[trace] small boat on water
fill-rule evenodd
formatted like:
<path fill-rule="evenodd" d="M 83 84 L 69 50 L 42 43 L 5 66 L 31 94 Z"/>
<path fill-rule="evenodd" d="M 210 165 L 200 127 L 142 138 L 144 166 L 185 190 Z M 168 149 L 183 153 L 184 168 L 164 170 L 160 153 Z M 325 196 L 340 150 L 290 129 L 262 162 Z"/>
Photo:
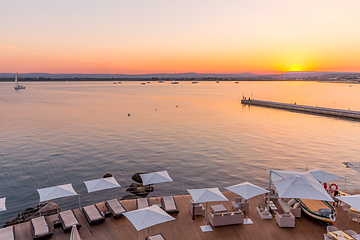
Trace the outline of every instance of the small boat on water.
<path fill-rule="evenodd" d="M 145 85 L 147 83 L 143 82 L 142 81 L 141 85 Z"/>
<path fill-rule="evenodd" d="M 317 200 L 303 199 L 297 199 L 303 212 L 307 215 L 306 216 L 316 221 L 325 225 L 333 225 L 335 222 L 337 214 L 335 207 L 330 203 L 326 201 Z"/>
<path fill-rule="evenodd" d="M 25 89 L 25 87 L 21 85 L 19 85 L 17 80 L 17 76 L 16 74 L 15 80 L 15 84 L 14 89 L 16 90 L 21 89 Z"/>
<path fill-rule="evenodd" d="M 170 83 L 172 84 L 179 84 L 179 82 L 175 81 L 173 82 Z"/>
<path fill-rule="evenodd" d="M 158 83 L 164 83 L 164 81 L 163 80 L 159 80 Z"/>

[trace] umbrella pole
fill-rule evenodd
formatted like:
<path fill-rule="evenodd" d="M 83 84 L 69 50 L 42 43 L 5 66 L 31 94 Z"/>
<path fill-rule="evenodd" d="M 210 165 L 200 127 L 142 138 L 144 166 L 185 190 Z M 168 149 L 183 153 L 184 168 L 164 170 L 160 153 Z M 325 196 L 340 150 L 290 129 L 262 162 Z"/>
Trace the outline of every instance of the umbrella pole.
<path fill-rule="evenodd" d="M 270 200 L 270 196 L 271 184 L 271 175 L 272 171 L 270 169 L 269 176 L 269 190 L 268 188 L 269 191 L 267 199 L 267 208 Z"/>
<path fill-rule="evenodd" d="M 156 199 L 156 206 L 157 204 L 157 183 L 155 183 L 155 187 Z"/>
<path fill-rule="evenodd" d="M 103 208 L 103 212 L 101 213 L 104 213 L 104 209 L 103 196 L 103 189 L 102 192 L 102 200 Z"/>
<path fill-rule="evenodd" d="M 79 205 L 79 209 L 81 212 L 81 208 L 80 197 L 80 192 L 78 192 Z"/>

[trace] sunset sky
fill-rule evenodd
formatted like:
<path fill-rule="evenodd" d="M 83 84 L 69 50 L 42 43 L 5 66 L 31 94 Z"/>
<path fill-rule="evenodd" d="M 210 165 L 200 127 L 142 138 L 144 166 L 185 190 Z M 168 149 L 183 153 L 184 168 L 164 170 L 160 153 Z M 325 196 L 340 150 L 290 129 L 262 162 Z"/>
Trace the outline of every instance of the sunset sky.
<path fill-rule="evenodd" d="M 295 71 L 337 71 L 360 72 L 360 0 L 335 1 L 331 0 L 304 0 L 300 1 L 286 0 L 185 0 L 178 1 L 160 0 L 101 0 L 1 0 L 0 5 L 0 72 L 17 72 L 21 73 L 36 72 L 59 73 L 126 73 L 124 74 L 189 72 L 208 73 L 235 73 L 248 72 L 261 73 Z"/>

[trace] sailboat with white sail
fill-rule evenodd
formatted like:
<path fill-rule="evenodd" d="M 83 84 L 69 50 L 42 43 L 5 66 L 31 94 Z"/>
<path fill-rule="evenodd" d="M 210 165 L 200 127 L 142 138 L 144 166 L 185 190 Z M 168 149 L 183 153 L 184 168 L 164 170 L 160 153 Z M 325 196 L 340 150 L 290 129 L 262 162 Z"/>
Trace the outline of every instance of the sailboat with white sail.
<path fill-rule="evenodd" d="M 15 84 L 14 89 L 16 90 L 21 89 L 25 89 L 25 87 L 21 85 L 19 85 L 17 80 L 17 76 L 16 74 L 15 80 Z"/>

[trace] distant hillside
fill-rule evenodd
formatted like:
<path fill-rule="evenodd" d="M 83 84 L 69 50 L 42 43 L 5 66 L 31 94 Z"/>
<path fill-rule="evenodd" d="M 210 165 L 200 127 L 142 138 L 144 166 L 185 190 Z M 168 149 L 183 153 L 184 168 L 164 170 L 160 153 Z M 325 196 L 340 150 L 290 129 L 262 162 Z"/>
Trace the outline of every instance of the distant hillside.
<path fill-rule="evenodd" d="M 94 78 L 98 79 L 103 78 L 154 78 L 169 79 L 174 78 L 178 79 L 187 78 L 245 78 L 258 76 L 260 75 L 250 73 L 228 74 L 204 73 L 198 74 L 200 73 L 183 73 L 171 74 L 167 73 L 151 74 L 140 74 L 136 75 L 124 74 L 61 74 L 39 73 L 19 73 L 18 76 L 20 78 L 50 78 L 54 79 L 69 78 Z M 10 78 L 15 77 L 15 73 L 0 73 L 0 78 Z"/>

